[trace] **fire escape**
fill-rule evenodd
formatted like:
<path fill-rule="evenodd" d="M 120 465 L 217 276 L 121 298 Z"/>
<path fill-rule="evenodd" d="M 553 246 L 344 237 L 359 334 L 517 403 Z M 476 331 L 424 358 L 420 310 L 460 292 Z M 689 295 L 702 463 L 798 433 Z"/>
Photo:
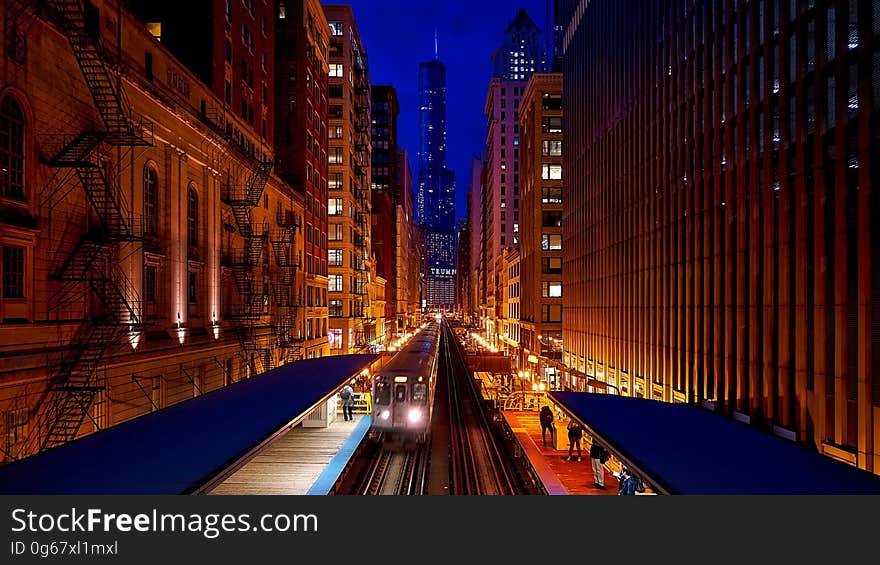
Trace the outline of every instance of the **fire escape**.
<path fill-rule="evenodd" d="M 252 210 L 262 202 L 263 194 L 273 165 L 271 160 L 258 161 L 252 175 L 244 186 L 236 186 L 226 181 L 221 190 L 221 201 L 231 207 L 239 233 L 243 239 L 243 248 L 232 252 L 230 261 L 241 302 L 232 312 L 231 319 L 252 374 L 268 371 L 275 367 L 273 351 L 268 338 L 262 330 L 266 327 L 263 321 L 269 314 L 269 302 L 270 286 L 262 275 L 263 254 L 267 252 L 269 236 L 269 226 L 267 222 L 255 222 Z"/>
<path fill-rule="evenodd" d="M 272 280 L 272 293 L 276 310 L 273 327 L 276 343 L 281 352 L 281 363 L 287 363 L 302 359 L 304 340 L 302 332 L 297 331 L 297 314 L 302 301 L 295 294 L 297 271 L 300 267 L 300 259 L 295 246 L 295 235 L 301 223 L 292 210 L 279 210 L 277 221 L 278 229 L 272 231 L 271 240 L 277 271 Z"/>
<path fill-rule="evenodd" d="M 122 90 L 113 81 L 105 63 L 97 29 L 89 29 L 81 2 L 77 0 L 35 1 L 62 30 L 68 40 L 101 119 L 103 129 L 89 128 L 58 144 L 61 148 L 50 160 L 50 164 L 60 170 L 72 171 L 85 191 L 89 205 L 97 220 L 75 246 L 74 250 L 51 275 L 51 279 L 63 283 L 55 299 L 76 287 L 91 295 L 89 319 L 80 326 L 65 346 L 61 357 L 49 365 L 49 389 L 38 409 L 37 423 L 25 446 L 26 452 L 49 449 L 75 439 L 95 397 L 101 389 L 98 368 L 109 349 L 119 343 L 122 337 L 141 331 L 143 323 L 136 290 L 120 267 L 120 251 L 124 245 L 139 245 L 142 241 L 141 224 L 134 221 L 123 200 L 114 174 L 106 167 L 112 150 L 130 150 L 135 147 L 152 145 L 152 130 L 133 118 Z M 52 202 L 54 194 L 50 193 L 44 202 Z"/>
<path fill-rule="evenodd" d="M 359 53 L 356 68 L 355 88 L 356 92 L 355 145 L 355 158 L 354 167 L 359 186 L 353 193 L 357 203 L 354 220 L 360 235 L 354 246 L 359 249 L 359 257 L 355 255 L 356 285 L 354 293 L 360 297 L 359 323 L 355 335 L 355 347 L 364 348 L 369 345 L 368 332 L 370 326 L 375 324 L 372 312 L 369 293 L 370 274 L 366 264 L 371 260 L 370 237 L 370 185 L 371 181 L 367 166 L 371 159 L 371 142 L 370 89 L 367 73 L 366 61 L 360 58 Z"/>

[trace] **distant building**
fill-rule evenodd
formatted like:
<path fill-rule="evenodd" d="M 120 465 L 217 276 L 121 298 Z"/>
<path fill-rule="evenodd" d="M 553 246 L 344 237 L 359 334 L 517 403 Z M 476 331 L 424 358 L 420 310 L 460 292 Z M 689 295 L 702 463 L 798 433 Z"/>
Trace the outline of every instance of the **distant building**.
<path fill-rule="evenodd" d="M 521 175 L 522 213 L 520 229 L 521 271 L 521 345 L 531 356 L 561 359 L 563 303 L 563 196 L 564 192 L 562 173 L 563 149 L 562 134 L 562 75 L 558 73 L 550 74 L 536 73 L 531 77 L 522 100 L 520 115 L 522 136 L 520 165 Z M 534 372 L 541 370 L 552 372 L 554 368 L 531 366 Z M 541 374 L 544 380 L 551 381 L 550 374 Z"/>
<path fill-rule="evenodd" d="M 528 15 L 525 9 L 520 9 L 516 16 L 510 23 L 503 34 L 502 45 L 493 55 L 494 77 L 504 81 L 526 81 L 532 73 L 545 71 L 547 63 L 546 44 L 541 30 Z"/>
<path fill-rule="evenodd" d="M 398 280 L 396 276 L 398 255 L 396 250 L 398 235 L 398 225 L 396 219 L 396 209 L 401 196 L 398 171 L 399 161 L 397 138 L 397 122 L 400 109 L 395 88 L 388 86 L 374 86 L 371 91 L 372 106 L 371 111 L 372 166 L 371 171 L 371 240 L 377 275 L 385 278 L 385 309 L 384 318 L 387 325 L 386 333 L 396 332 L 396 305 Z"/>
<path fill-rule="evenodd" d="M 435 50 L 435 59 L 421 64 L 419 72 L 419 94 L 420 98 L 419 121 L 420 132 L 418 206 L 418 220 L 422 230 L 426 255 L 425 260 L 426 305 L 430 308 L 453 309 L 455 302 L 455 173 L 446 169 L 446 68 L 438 59 Z"/>

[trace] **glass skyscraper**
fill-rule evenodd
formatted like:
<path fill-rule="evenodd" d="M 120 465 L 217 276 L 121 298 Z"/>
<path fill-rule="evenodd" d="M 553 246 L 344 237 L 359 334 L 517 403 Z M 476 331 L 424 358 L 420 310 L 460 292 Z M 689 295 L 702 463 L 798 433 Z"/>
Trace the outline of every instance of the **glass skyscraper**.
<path fill-rule="evenodd" d="M 419 172 L 417 216 L 429 243 L 426 247 L 427 307 L 452 307 L 454 302 L 455 259 L 454 244 L 455 190 L 455 173 L 446 169 L 446 67 L 439 61 L 435 47 L 435 59 L 419 65 L 419 94 L 420 98 L 419 121 L 420 132 L 419 143 Z"/>

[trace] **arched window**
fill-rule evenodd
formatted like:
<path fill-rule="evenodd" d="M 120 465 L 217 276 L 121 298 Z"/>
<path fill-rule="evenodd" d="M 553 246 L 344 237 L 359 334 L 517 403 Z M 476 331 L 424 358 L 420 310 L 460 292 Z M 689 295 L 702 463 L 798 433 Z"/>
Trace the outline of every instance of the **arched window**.
<path fill-rule="evenodd" d="M 193 184 L 189 184 L 188 192 L 187 219 L 187 242 L 190 247 L 196 247 L 198 244 L 198 195 Z"/>
<path fill-rule="evenodd" d="M 143 186 L 144 210 L 144 227 L 145 235 L 158 235 L 158 180 L 157 175 L 152 166 L 146 165 L 144 169 Z"/>
<path fill-rule="evenodd" d="M 6 95 L 0 103 L 0 197 L 21 200 L 25 200 L 24 181 L 24 114 L 18 102 L 12 96 Z"/>

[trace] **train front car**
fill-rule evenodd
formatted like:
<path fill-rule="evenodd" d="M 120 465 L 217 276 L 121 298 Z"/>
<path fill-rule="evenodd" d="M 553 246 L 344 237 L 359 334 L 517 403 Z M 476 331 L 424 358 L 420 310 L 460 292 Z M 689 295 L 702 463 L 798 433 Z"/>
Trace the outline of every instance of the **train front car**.
<path fill-rule="evenodd" d="M 382 441 L 387 447 L 412 443 L 421 444 L 425 442 L 430 431 L 439 348 L 440 324 L 432 321 L 406 344 L 381 371 L 374 376 L 371 436 Z"/>

